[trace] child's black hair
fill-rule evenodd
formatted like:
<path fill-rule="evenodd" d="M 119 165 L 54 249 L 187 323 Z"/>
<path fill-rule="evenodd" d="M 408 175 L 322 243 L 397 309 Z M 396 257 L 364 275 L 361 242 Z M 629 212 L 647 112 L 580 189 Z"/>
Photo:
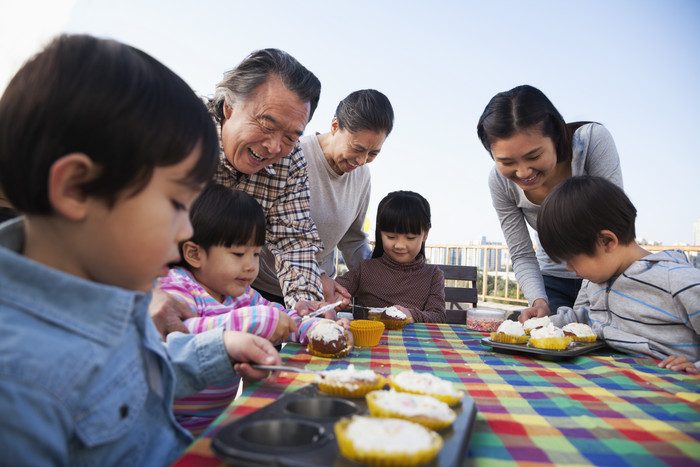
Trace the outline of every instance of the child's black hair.
<path fill-rule="evenodd" d="M 635 242 L 635 227 L 636 209 L 622 189 L 608 180 L 601 177 L 584 175 L 570 177 L 563 181 L 547 195 L 538 214 L 537 229 L 540 243 L 549 257 L 556 262 L 566 261 L 576 255 L 583 254 L 591 256 L 595 254 L 601 230 L 609 230 L 617 236 L 620 244 L 625 245 Z"/>
<path fill-rule="evenodd" d="M 8 85 L 0 101 L 0 185 L 11 203 L 20 212 L 35 214 L 50 214 L 52 210 L 47 194 L 49 170 L 55 161 L 70 153 L 84 153 L 102 169 L 99 176 L 81 186 L 83 194 L 103 199 L 110 207 L 127 188 L 130 196 L 136 194 L 148 184 L 155 168 L 176 165 L 197 149 L 202 154 L 185 181 L 198 188 L 212 178 L 218 159 L 218 138 L 214 124 L 203 102 L 183 80 L 165 66 L 144 52 L 116 41 L 100 39 L 86 35 L 61 35 L 23 65 Z"/>
<path fill-rule="evenodd" d="M 384 254 L 384 249 L 380 231 L 404 234 L 413 234 L 418 235 L 429 230 L 431 226 L 431 219 L 430 206 L 427 200 L 419 194 L 411 191 L 396 191 L 390 193 L 379 203 L 376 221 L 375 234 L 375 245 L 372 257 L 377 258 Z M 425 246 L 424 241 L 421 247 L 420 254 L 425 255 Z"/>
<path fill-rule="evenodd" d="M 262 208 L 256 200 L 248 194 L 239 190 L 231 189 L 216 183 L 210 183 L 193 203 L 190 212 L 190 218 L 193 229 L 193 236 L 188 240 L 207 250 L 215 246 L 231 247 L 233 245 L 248 245 L 263 246 L 265 242 L 266 226 L 266 219 Z M 190 266 L 186 261 L 182 253 L 183 241 L 180 245 L 181 261 L 177 264 L 190 270 Z"/>

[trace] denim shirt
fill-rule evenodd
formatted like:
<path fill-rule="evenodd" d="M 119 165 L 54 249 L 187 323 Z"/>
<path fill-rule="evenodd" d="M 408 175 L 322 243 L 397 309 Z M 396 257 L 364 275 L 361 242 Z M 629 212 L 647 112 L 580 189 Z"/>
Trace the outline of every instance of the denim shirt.
<path fill-rule="evenodd" d="M 104 466 L 115 465 L 154 466 L 171 464 L 191 441 L 191 436 L 175 422 L 172 410 L 173 399 L 197 392 L 209 385 L 232 379 L 235 375 L 225 350 L 221 329 L 195 335 L 171 334 L 164 345 L 147 312 L 151 295 L 87 281 L 42 265 L 22 256 L 24 237 L 23 219 L 19 218 L 2 224 L 0 230 L 0 465 Z"/>

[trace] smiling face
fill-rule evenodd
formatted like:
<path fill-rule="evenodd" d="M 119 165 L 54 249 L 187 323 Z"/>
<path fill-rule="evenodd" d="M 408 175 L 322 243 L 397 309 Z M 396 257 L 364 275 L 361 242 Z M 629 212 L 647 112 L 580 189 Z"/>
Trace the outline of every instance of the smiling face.
<path fill-rule="evenodd" d="M 259 269 L 259 257 L 262 247 L 249 244 L 247 245 L 233 245 L 229 247 L 221 246 L 212 246 L 206 251 L 199 247 L 199 263 L 197 268 L 193 273 L 194 277 L 216 301 L 222 302 L 226 296 L 237 297 L 243 294 L 247 287 L 251 285 L 257 276 Z"/>
<path fill-rule="evenodd" d="M 392 260 L 398 263 L 408 263 L 414 260 L 420 252 L 423 243 L 427 238 L 427 232 L 423 231 L 420 235 L 412 234 L 401 234 L 390 232 L 380 231 L 381 239 L 383 244 L 384 254 L 388 255 Z"/>
<path fill-rule="evenodd" d="M 231 108 L 228 104 L 224 105 L 224 121 L 222 125 L 222 145 L 227 159 L 239 172 L 252 174 L 290 154 L 294 149 L 308 122 L 310 111 L 310 103 L 302 101 L 295 93 L 289 90 L 277 76 L 272 76 L 260 85 L 245 102 L 235 103 Z"/>
<path fill-rule="evenodd" d="M 361 130 L 356 132 L 352 132 L 347 129 L 339 129 L 338 120 L 334 119 L 331 126 L 331 130 L 327 145 L 324 149 L 324 155 L 334 171 L 338 174 L 348 173 L 364 165 L 373 161 L 378 155 L 386 138 L 386 132 L 377 132 L 369 130 Z"/>
<path fill-rule="evenodd" d="M 551 138 L 542 135 L 538 131 L 517 133 L 512 137 L 498 140 L 491 144 L 491 151 L 498 170 L 505 177 L 511 180 L 525 191 L 533 191 L 548 186 L 556 185 L 555 180 L 558 176 L 557 170 L 557 156 L 555 147 Z"/>

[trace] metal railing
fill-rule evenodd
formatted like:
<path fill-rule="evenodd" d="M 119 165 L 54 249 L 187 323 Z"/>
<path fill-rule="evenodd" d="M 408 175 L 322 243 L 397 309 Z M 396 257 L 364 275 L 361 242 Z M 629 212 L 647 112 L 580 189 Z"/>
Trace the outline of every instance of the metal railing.
<path fill-rule="evenodd" d="M 425 245 L 427 263 L 439 264 L 477 266 L 479 273 L 478 287 L 479 291 L 479 302 L 489 301 L 518 306 L 527 305 L 527 300 L 523 295 L 512 271 L 509 253 L 507 246 L 498 244 L 487 244 L 483 245 Z M 652 252 L 675 249 L 684 251 L 696 268 L 700 266 L 700 246 L 640 245 L 645 249 Z M 342 264 L 338 263 L 340 255 L 336 255 L 336 270 L 340 276 L 348 269 Z"/>
<path fill-rule="evenodd" d="M 493 301 L 513 305 L 527 305 L 527 301 L 523 295 L 512 271 L 508 248 L 504 245 L 490 245 L 446 245 L 442 246 L 426 245 L 426 258 L 429 263 L 436 264 L 448 264 L 478 266 L 480 279 L 479 290 L 479 301 Z M 698 256 L 700 252 L 700 246 L 641 245 L 650 252 L 656 252 L 671 249 L 683 250 L 691 259 L 694 265 L 699 266 Z"/>

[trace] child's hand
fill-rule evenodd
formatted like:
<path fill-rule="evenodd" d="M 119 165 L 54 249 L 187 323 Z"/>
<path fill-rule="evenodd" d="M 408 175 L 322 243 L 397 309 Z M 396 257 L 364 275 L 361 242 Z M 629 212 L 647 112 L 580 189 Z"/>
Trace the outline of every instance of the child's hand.
<path fill-rule="evenodd" d="M 350 328 L 350 320 L 346 318 L 341 318 L 336 321 L 336 324 L 341 325 L 345 330 L 349 330 Z"/>
<path fill-rule="evenodd" d="M 691 374 L 698 374 L 700 373 L 694 363 L 687 360 L 687 358 L 682 356 L 669 356 L 659 363 L 657 367 L 663 368 L 667 368 L 673 371 L 690 373 Z"/>
<path fill-rule="evenodd" d="M 394 305 L 394 307 L 398 309 L 404 313 L 409 319 L 409 323 L 411 323 L 415 322 L 414 318 L 412 316 L 411 312 L 406 308 L 402 306 L 398 305 Z"/>
<path fill-rule="evenodd" d="M 270 342 L 275 343 L 287 340 L 290 333 L 296 332 L 297 328 L 295 323 L 292 319 L 285 311 L 279 310 L 278 313 L 278 322 L 276 327 L 272 334 L 269 338 Z"/>
<path fill-rule="evenodd" d="M 260 380 L 268 377 L 269 372 L 264 370 L 258 370 L 253 368 L 249 363 L 255 363 L 267 365 L 281 365 L 281 359 L 279 354 L 269 341 L 261 337 L 244 332 L 234 331 L 224 331 L 223 335 L 225 348 L 230 358 L 234 364 L 234 370 L 243 378 L 250 380 Z M 276 373 L 272 375 L 274 381 L 277 375 Z"/>

